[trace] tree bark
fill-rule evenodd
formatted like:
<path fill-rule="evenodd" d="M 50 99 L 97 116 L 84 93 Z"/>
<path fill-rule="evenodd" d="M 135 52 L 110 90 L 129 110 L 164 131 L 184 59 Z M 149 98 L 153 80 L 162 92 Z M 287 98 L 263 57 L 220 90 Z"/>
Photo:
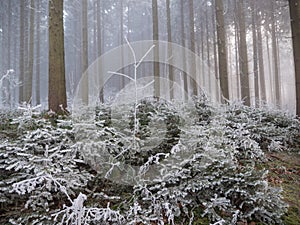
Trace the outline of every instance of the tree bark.
<path fill-rule="evenodd" d="M 252 0 L 252 31 L 253 49 L 253 69 L 255 85 L 255 106 L 258 107 L 259 105 L 260 98 L 259 85 L 259 81 L 258 62 L 258 55 L 257 38 L 257 34 L 256 15 L 256 4 L 255 0 Z"/>
<path fill-rule="evenodd" d="M 266 23 L 265 28 L 265 36 L 267 52 L 268 68 L 268 74 L 270 82 L 269 81 L 270 85 L 270 89 L 269 92 L 271 95 L 271 100 L 272 102 L 276 101 L 274 99 L 274 94 L 273 96 L 274 92 L 273 81 L 271 61 L 271 56 L 269 42 L 269 37 L 267 29 L 269 28 L 266 28 L 268 23 Z"/>
<path fill-rule="evenodd" d="M 235 4 L 234 22 L 235 28 L 235 65 L 236 83 L 236 97 L 239 101 L 241 98 L 241 90 L 240 83 L 241 85 L 240 79 L 240 75 L 239 54 L 240 56 L 239 50 L 240 52 L 239 33 L 238 17 L 237 8 L 237 4 Z"/>
<path fill-rule="evenodd" d="M 218 59 L 217 46 L 217 42 L 216 31 L 215 33 L 216 28 L 215 7 L 211 7 L 212 11 L 212 15 L 213 31 L 213 44 L 214 62 L 214 70 L 216 81 L 216 98 L 220 103 L 220 88 L 219 83 L 220 85 L 220 79 L 218 67 Z"/>
<path fill-rule="evenodd" d="M 174 98 L 174 92 L 173 88 L 174 80 L 174 72 L 173 67 L 171 61 L 172 63 L 172 57 L 173 53 L 172 48 L 171 42 L 172 44 L 172 37 L 171 20 L 170 2 L 170 0 L 166 0 L 166 6 L 167 20 L 167 24 L 168 42 L 168 57 L 171 62 L 169 62 L 169 78 L 170 86 L 169 84 L 170 92 L 170 100 L 173 100 Z"/>
<path fill-rule="evenodd" d="M 12 46 L 11 48 L 12 39 L 11 34 L 12 22 L 11 24 L 12 18 L 12 14 L 11 9 L 12 11 L 11 2 L 10 0 L 8 3 L 8 19 L 7 24 L 8 32 L 7 36 L 8 36 L 7 58 L 7 67 L 8 69 L 12 69 L 11 60 L 11 52 Z M 12 96 L 13 94 L 11 88 L 12 83 L 11 76 L 7 83 L 7 102 L 8 106 L 11 106 L 12 104 Z"/>
<path fill-rule="evenodd" d="M 262 103 L 265 103 L 266 101 L 266 93 L 265 74 L 264 66 L 263 49 L 263 43 L 262 36 L 261 25 L 260 22 L 258 27 L 257 25 L 257 36 L 258 54 L 258 65 L 259 69 L 260 89 L 260 99 Z M 261 17 L 258 11 L 256 11 L 257 21 L 261 21 Z"/>
<path fill-rule="evenodd" d="M 248 58 L 247 51 L 246 31 L 245 22 L 244 1 L 245 0 L 238 0 L 238 4 L 239 24 L 239 33 L 240 41 L 239 39 L 240 45 L 240 73 L 241 89 L 241 93 L 242 101 L 243 99 L 245 105 L 250 106 L 251 102 L 250 96 L 249 81 Z"/>
<path fill-rule="evenodd" d="M 29 6 L 30 2 L 30 0 L 24 0 L 26 5 L 24 11 L 25 11 L 24 22 L 25 29 L 24 32 L 24 71 L 23 90 L 23 96 L 24 102 L 29 102 L 27 101 L 31 99 L 26 98 L 26 93 L 28 84 L 27 83 L 29 72 L 29 63 L 30 59 L 29 55 L 30 49 L 30 11 L 31 11 Z"/>
<path fill-rule="evenodd" d="M 227 49 L 226 38 L 225 27 L 223 11 L 224 11 L 223 6 L 223 1 L 221 0 L 216 0 L 215 3 L 216 16 L 217 30 L 217 42 L 218 48 L 219 68 L 220 84 L 223 97 L 221 102 L 225 103 L 227 99 L 228 101 L 229 99 L 228 77 L 227 56 Z"/>
<path fill-rule="evenodd" d="M 276 37 L 276 29 L 275 12 L 274 4 L 275 4 L 272 0 L 271 2 L 271 28 L 272 46 L 273 65 L 274 72 L 275 90 L 275 97 L 276 105 L 279 106 L 280 106 L 281 102 L 281 90 L 280 79 L 279 68 L 278 51 L 278 47 Z"/>
<path fill-rule="evenodd" d="M 31 102 L 32 104 L 32 82 L 33 74 L 34 54 L 34 12 L 35 14 L 34 7 L 34 0 L 30 0 L 30 20 L 29 43 L 29 56 L 28 69 L 26 72 L 25 80 L 24 85 L 24 99 L 27 103 Z"/>
<path fill-rule="evenodd" d="M 205 88 L 207 87 L 207 81 L 205 73 L 206 72 L 205 69 L 204 60 L 205 62 L 205 51 L 204 36 L 205 38 L 204 29 L 205 29 L 204 26 L 205 25 L 201 20 L 200 25 L 200 42 L 201 50 L 199 49 L 200 50 L 199 55 L 201 55 L 201 64 L 200 62 L 201 70 L 201 74 L 199 80 L 201 80 L 200 83 L 202 83 L 202 87 Z M 202 81 L 201 79 L 202 77 Z"/>
<path fill-rule="evenodd" d="M 154 97 L 159 98 L 160 96 L 160 79 L 159 81 L 160 75 L 159 54 L 159 46 L 158 42 L 159 38 L 158 21 L 158 9 L 157 0 L 152 0 L 152 9 L 153 35 L 153 41 L 155 46 L 154 51 Z"/>
<path fill-rule="evenodd" d="M 93 37 L 92 35 L 93 41 L 93 45 L 92 50 L 93 48 L 92 52 L 93 56 L 92 57 L 94 62 L 96 60 L 98 56 L 97 43 L 97 1 L 94 1 L 93 4 Z"/>
<path fill-rule="evenodd" d="M 20 54 L 19 73 L 19 80 L 20 84 L 19 89 L 19 103 L 23 103 L 24 101 L 24 97 L 23 93 L 24 87 L 24 77 L 25 67 L 24 63 L 25 51 L 24 38 L 25 28 L 24 24 L 25 22 L 25 3 L 24 1 L 20 1 Z"/>
<path fill-rule="evenodd" d="M 64 38 L 63 15 L 63 1 L 59 0 L 53 0 L 49 2 L 49 84 L 48 103 L 49 109 L 59 114 L 64 114 L 67 106 L 66 92 L 65 77 L 65 70 L 64 47 Z"/>
<path fill-rule="evenodd" d="M 40 1 L 36 1 L 36 22 L 37 26 L 36 29 L 37 34 L 36 51 L 36 82 L 35 89 L 36 103 L 37 105 L 41 103 L 40 98 L 40 62 L 41 64 L 40 55 L 40 42 L 41 38 L 40 20 L 41 19 L 40 12 Z"/>
<path fill-rule="evenodd" d="M 88 33 L 87 26 L 88 28 L 87 15 L 87 7 L 88 1 L 86 0 L 82 0 L 82 75 L 82 100 L 83 104 L 87 105 L 89 100 L 89 95 L 88 97 L 89 90 L 88 75 L 87 71 L 88 67 Z"/>
<path fill-rule="evenodd" d="M 184 98 L 186 102 L 188 99 L 188 79 L 186 72 L 186 54 L 185 50 L 184 50 L 186 46 L 185 39 L 185 30 L 184 23 L 185 25 L 184 18 L 184 4 L 183 0 L 180 0 L 180 21 L 181 39 L 181 44 L 183 48 L 182 56 L 183 64 L 183 70 L 185 71 L 182 71 L 183 76 L 184 90 Z"/>
<path fill-rule="evenodd" d="M 299 118 L 300 116 L 300 4 L 298 0 L 289 0 L 289 6 L 291 21 L 292 34 L 293 46 L 294 61 L 295 71 L 296 91 L 296 113 Z"/>
<path fill-rule="evenodd" d="M 2 74 L 3 68 L 3 66 L 4 58 L 2 54 L 0 54 L 0 70 Z M 3 44 L 4 40 L 3 33 L 2 31 L 0 34 L 0 43 L 2 43 L 2 45 L 0 47 L 3 53 Z M 4 14 L 2 13 L 0 13 L 0 20 L 3 24 L 3 20 Z M 1 92 L 0 94 L 0 106 L 1 104 Z"/>
<path fill-rule="evenodd" d="M 123 74 L 125 73 L 124 66 L 124 47 L 123 49 L 124 41 L 124 18 L 123 11 L 124 7 L 123 5 L 123 1 L 120 1 L 120 36 L 121 52 L 121 61 L 122 67 L 120 72 Z M 121 89 L 125 88 L 125 86 L 126 82 L 125 77 L 122 76 L 121 79 Z"/>
<path fill-rule="evenodd" d="M 208 74 L 208 91 L 211 96 L 212 93 L 212 86 L 211 69 L 210 52 L 210 43 L 209 39 L 210 35 L 209 27 L 208 14 L 208 7 L 205 12 L 205 16 L 206 32 L 206 50 L 207 58 Z"/>
<path fill-rule="evenodd" d="M 102 29 L 101 31 L 102 23 L 102 19 L 101 14 L 102 16 L 102 10 L 101 5 L 102 1 L 100 0 L 98 0 L 97 3 L 97 42 L 98 52 L 98 56 L 101 56 L 103 51 L 102 48 Z M 103 87 L 103 78 L 101 61 L 98 61 L 97 65 L 97 69 L 99 76 L 99 82 Z M 102 103 L 104 103 L 104 88 L 101 88 L 99 95 L 99 101 Z"/>
<path fill-rule="evenodd" d="M 7 70 L 11 69 L 11 25 L 12 27 L 11 20 L 11 2 L 9 1 L 1 4 L 3 12 L 6 12 L 4 16 L 2 16 L 1 20 L 2 36 L 1 45 L 2 55 L 4 56 L 0 62 L 1 62 L 1 66 L 3 70 L 0 70 L 0 78 L 5 74 L 7 73 Z M 11 78 L 12 74 L 9 75 L 9 76 L 2 80 L 2 82 L 0 88 L 0 107 L 3 103 L 4 106 L 10 106 L 11 96 L 10 88 L 11 84 Z"/>
<path fill-rule="evenodd" d="M 189 14 L 190 12 L 189 19 L 190 37 L 190 45 L 191 51 L 195 54 L 196 54 L 195 41 L 195 25 L 194 21 L 195 17 L 194 16 L 194 4 L 193 0 L 189 0 Z M 195 79 L 191 79 L 192 91 L 193 95 L 196 96 L 198 95 L 198 91 L 197 74 L 195 57 L 192 57 L 191 62 L 191 76 Z"/>

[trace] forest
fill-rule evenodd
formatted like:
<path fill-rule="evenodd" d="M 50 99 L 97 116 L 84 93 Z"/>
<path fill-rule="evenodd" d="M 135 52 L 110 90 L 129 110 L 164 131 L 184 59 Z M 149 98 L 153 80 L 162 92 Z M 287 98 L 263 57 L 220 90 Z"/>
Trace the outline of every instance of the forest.
<path fill-rule="evenodd" d="M 118 225 L 180 225 L 221 225 L 300 224 L 300 60 L 300 0 L 63 0 L 0 0 L 0 224 L 27 224 Z"/>

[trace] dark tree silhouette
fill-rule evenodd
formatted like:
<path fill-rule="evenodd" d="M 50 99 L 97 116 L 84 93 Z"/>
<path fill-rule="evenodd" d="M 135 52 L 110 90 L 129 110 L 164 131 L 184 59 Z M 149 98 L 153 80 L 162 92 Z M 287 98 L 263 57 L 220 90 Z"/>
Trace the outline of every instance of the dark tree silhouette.
<path fill-rule="evenodd" d="M 293 45 L 294 59 L 295 68 L 296 86 L 296 103 L 297 101 L 296 112 L 299 117 L 300 115 L 300 5 L 298 0 L 289 0 L 289 4 L 291 20 L 292 34 Z"/>

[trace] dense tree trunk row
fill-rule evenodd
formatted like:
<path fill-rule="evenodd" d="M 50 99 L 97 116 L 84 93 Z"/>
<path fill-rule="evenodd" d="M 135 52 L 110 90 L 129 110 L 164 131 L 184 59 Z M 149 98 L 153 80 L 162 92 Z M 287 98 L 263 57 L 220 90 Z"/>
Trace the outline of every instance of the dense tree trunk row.
<path fill-rule="evenodd" d="M 281 47 L 286 41 L 290 27 L 286 24 L 287 20 L 286 13 L 288 9 L 277 1 L 239 0 L 231 0 L 227 1 L 215 0 L 210 2 L 189 0 L 163 1 L 152 0 L 148 2 L 112 1 L 93 0 L 89 1 L 78 0 L 74 1 L 64 0 L 65 23 L 64 27 L 66 46 L 66 67 L 68 95 L 72 97 L 79 80 L 87 70 L 90 63 L 111 48 L 124 44 L 125 36 L 131 41 L 147 39 L 153 39 L 156 46 L 153 51 L 156 58 L 152 66 L 144 64 L 138 70 L 144 74 L 153 74 L 155 82 L 154 96 L 160 97 L 162 87 L 159 80 L 163 71 L 169 72 L 165 77 L 171 81 L 167 91 L 171 100 L 178 94 L 174 92 L 174 82 L 181 86 L 185 93 L 198 96 L 200 88 L 206 91 L 218 101 L 233 100 L 243 100 L 246 105 L 254 105 L 258 107 L 266 102 L 281 107 L 289 97 L 286 89 L 293 90 L 287 85 L 293 81 L 287 81 L 283 75 L 286 71 L 286 57 L 289 52 Z M 1 78 L 7 69 L 12 68 L 20 84 L 18 89 L 12 87 L 12 80 L 4 79 L 0 96 L 1 102 L 11 106 L 25 101 L 34 104 L 43 103 L 47 97 L 44 91 L 48 89 L 47 81 L 49 75 L 49 86 L 51 80 L 47 64 L 54 65 L 45 57 L 48 47 L 46 36 L 48 31 L 48 9 L 43 6 L 48 6 L 48 1 L 23 0 L 17 5 L 15 0 L 1 2 L 2 10 L 0 26 L 1 49 L 5 56 L 1 55 L 0 60 Z M 186 58 L 185 52 L 181 52 L 184 71 L 179 71 L 170 65 L 164 66 L 160 63 L 158 40 L 164 40 L 177 43 L 199 56 L 198 60 Z M 297 18 L 298 8 L 297 1 L 289 0 L 290 12 L 292 19 L 294 57 L 297 62 Z M 89 104 L 89 83 L 87 74 L 82 80 L 84 88 L 81 96 L 83 103 Z M 125 87 L 128 80 L 122 77 L 114 81 L 114 86 L 120 89 Z M 105 96 L 114 89 L 105 87 L 100 90 L 99 97 L 101 102 L 105 101 Z M 175 53 L 169 44 L 167 52 L 170 63 Z M 121 69 L 121 73 L 132 73 L 132 65 Z M 296 82 L 297 102 L 299 102 L 299 79 L 296 75 Z M 127 53 L 122 52 L 120 56 L 123 64 Z M 298 64 L 295 63 L 295 71 L 298 75 Z M 98 65 L 98 73 L 100 74 L 102 65 Z M 54 99 L 49 95 L 47 100 Z M 99 80 L 103 79 L 99 74 Z M 190 74 L 185 73 L 190 70 Z"/>

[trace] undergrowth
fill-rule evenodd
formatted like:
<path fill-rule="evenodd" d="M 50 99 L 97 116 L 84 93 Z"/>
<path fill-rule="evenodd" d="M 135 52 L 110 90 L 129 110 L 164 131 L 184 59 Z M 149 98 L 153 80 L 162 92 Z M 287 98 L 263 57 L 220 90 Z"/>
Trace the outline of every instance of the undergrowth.
<path fill-rule="evenodd" d="M 23 114 L 15 113 L 1 114 L 0 145 L 0 182 L 1 224 L 183 224 L 234 224 L 248 221 L 263 224 L 293 224 L 288 222 L 292 218 L 285 216 L 288 209 L 281 196 L 287 197 L 286 188 L 282 193 L 281 184 L 284 188 L 291 183 L 277 183 L 271 179 L 275 171 L 267 167 L 268 156 L 279 152 L 299 154 L 299 120 L 292 116 L 278 111 L 265 108 L 256 109 L 237 104 L 232 104 L 215 107 L 203 96 L 190 103 L 180 104 L 148 99 L 141 101 L 133 114 L 132 105 L 121 106 L 112 112 L 109 105 L 100 106 L 92 112 L 94 116 L 92 121 L 80 121 L 50 116 L 46 114 L 41 115 L 36 109 L 28 106 L 22 108 Z M 296 213 L 294 204 L 289 209 L 290 214 Z"/>

